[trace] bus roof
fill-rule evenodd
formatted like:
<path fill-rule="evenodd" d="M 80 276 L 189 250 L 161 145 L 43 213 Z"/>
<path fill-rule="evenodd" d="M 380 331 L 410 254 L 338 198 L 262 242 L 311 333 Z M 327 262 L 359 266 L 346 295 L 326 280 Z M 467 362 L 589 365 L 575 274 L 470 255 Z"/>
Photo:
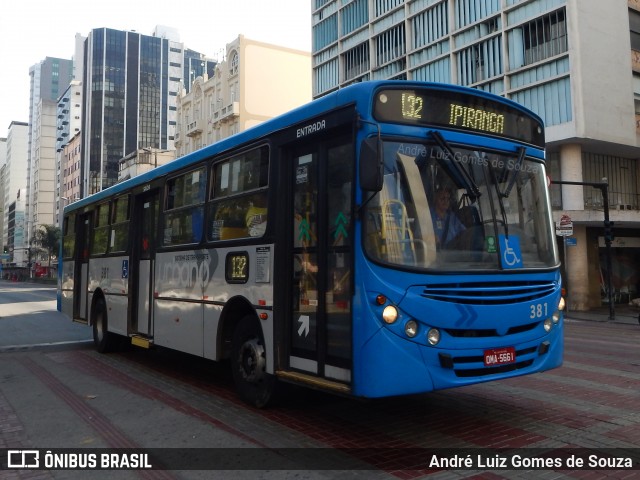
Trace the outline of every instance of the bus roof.
<path fill-rule="evenodd" d="M 358 112 L 367 118 L 371 115 L 372 95 L 376 90 L 383 87 L 426 88 L 455 91 L 481 97 L 517 108 L 527 115 L 542 123 L 540 117 L 528 109 L 506 98 L 480 90 L 462 86 L 439 83 L 396 80 L 379 80 L 362 82 L 345 87 L 250 128 L 178 158 L 168 163 L 114 185 L 106 189 L 67 205 L 64 209 L 67 212 L 82 208 L 95 202 L 99 202 L 127 191 L 132 188 L 150 182 L 159 177 L 182 170 L 203 160 L 255 141 L 326 112 L 353 104 L 366 107 L 366 111 L 362 110 Z"/>

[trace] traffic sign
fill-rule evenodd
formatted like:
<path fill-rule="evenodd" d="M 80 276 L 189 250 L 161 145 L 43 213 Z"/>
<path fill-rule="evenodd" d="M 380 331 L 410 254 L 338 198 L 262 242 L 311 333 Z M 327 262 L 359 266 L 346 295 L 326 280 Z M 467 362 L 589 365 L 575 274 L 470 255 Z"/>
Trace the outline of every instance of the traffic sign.
<path fill-rule="evenodd" d="M 573 236 L 573 225 L 570 215 L 563 214 L 558 222 L 556 222 L 556 236 Z"/>

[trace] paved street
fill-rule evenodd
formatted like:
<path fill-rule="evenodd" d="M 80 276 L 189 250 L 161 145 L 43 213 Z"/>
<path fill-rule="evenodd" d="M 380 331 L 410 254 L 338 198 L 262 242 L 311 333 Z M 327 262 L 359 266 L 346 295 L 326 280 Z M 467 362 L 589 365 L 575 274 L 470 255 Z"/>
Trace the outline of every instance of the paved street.
<path fill-rule="evenodd" d="M 91 330 L 68 322 L 61 324 L 54 303 L 40 287 L 24 285 L 41 315 L 36 326 L 23 311 L 20 321 L 29 329 L 45 329 L 51 321 L 57 336 L 49 343 L 34 331 L 33 343 L 16 346 L 27 337 L 20 337 L 10 310 L 28 307 L 7 301 L 9 284 L 0 283 L 0 340 L 10 348 L 0 348 L 0 449 L 101 449 L 105 448 L 150 449 L 181 470 L 91 471 L 92 478 L 401 478 L 545 478 L 640 478 L 640 466 L 595 471 L 560 468 L 518 470 L 501 468 L 497 459 L 505 452 L 522 456 L 560 458 L 571 448 L 595 453 L 599 460 L 603 452 L 637 459 L 640 443 L 640 329 L 635 311 L 622 310 L 613 323 L 602 312 L 567 319 L 565 364 L 562 368 L 541 374 L 421 395 L 364 402 L 305 390 L 293 390 L 281 406 L 265 410 L 253 410 L 237 400 L 226 364 L 217 364 L 160 349 L 149 351 L 133 349 L 106 355 L 97 354 L 76 330 L 78 326 L 87 340 Z M 421 456 L 430 451 L 466 455 L 472 448 L 476 452 L 496 452 L 497 460 L 465 469 L 428 465 Z M 0 470 L 0 478 L 86 479 L 87 471 L 53 470 Z M 231 470 L 207 472 L 187 469 L 184 462 L 198 464 L 197 454 L 209 455 L 204 464 L 215 462 Z M 3 338 L 8 324 L 13 339 L 7 343 Z M 176 453 L 190 458 L 169 458 Z M 332 467 L 352 470 L 336 472 Z M 62 339 L 69 334 L 69 344 Z"/>
<path fill-rule="evenodd" d="M 75 324 L 56 310 L 56 289 L 50 286 L 36 284 L 12 282 L 0 280 L 0 351 L 22 348 L 26 346 L 47 346 L 87 341 L 91 340 L 91 331 L 86 326 Z"/>

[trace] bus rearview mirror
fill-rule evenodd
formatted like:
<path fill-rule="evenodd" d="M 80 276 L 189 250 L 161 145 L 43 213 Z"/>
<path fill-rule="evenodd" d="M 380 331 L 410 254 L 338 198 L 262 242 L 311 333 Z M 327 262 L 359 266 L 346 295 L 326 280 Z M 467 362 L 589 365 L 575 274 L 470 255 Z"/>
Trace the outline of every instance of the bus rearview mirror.
<path fill-rule="evenodd" d="M 383 167 L 381 142 L 378 137 L 371 137 L 364 140 L 362 144 L 360 154 L 359 169 L 360 183 L 362 190 L 377 192 L 381 190 L 383 185 Z"/>

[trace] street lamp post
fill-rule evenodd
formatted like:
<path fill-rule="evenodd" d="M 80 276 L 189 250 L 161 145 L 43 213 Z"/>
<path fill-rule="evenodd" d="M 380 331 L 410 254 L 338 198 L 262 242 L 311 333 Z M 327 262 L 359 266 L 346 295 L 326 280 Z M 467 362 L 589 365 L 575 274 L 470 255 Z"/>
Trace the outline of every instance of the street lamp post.
<path fill-rule="evenodd" d="M 609 321 L 615 321 L 615 308 L 613 300 L 612 262 L 612 254 L 611 245 L 613 236 L 612 233 L 613 222 L 610 221 L 609 210 L 608 185 L 608 180 L 605 176 L 601 182 L 585 182 L 563 181 L 552 181 L 551 184 L 568 185 L 589 186 L 600 189 L 603 197 L 604 213 L 604 229 L 605 251 L 607 274 L 607 283 L 609 310 Z"/>

